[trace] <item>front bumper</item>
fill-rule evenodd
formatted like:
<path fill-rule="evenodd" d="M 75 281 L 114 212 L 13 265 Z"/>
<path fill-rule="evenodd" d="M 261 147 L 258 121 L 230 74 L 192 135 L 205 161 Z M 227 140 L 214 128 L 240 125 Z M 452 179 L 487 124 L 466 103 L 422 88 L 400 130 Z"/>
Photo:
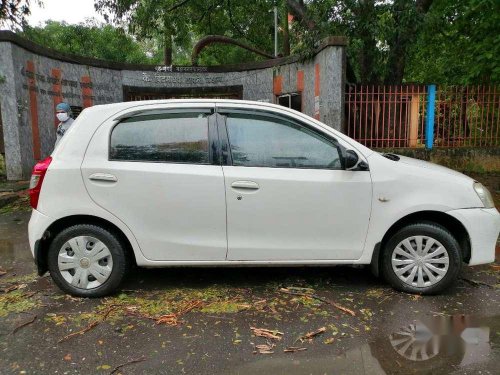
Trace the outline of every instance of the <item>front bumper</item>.
<path fill-rule="evenodd" d="M 471 255 L 469 265 L 476 265 L 495 262 L 495 249 L 500 231 L 500 215 L 496 209 L 472 208 L 474 209 L 468 209 L 452 210 L 447 213 L 460 221 L 466 229 L 470 237 Z"/>

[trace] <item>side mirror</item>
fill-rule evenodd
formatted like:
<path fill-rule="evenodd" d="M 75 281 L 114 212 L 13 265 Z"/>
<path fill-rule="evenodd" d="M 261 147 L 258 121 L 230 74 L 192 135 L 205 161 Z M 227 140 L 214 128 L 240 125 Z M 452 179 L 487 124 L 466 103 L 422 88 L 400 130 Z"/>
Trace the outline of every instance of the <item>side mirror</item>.
<path fill-rule="evenodd" d="M 357 153 L 352 150 L 347 150 L 345 153 L 344 162 L 346 171 L 347 170 L 354 168 L 357 164 L 359 160 L 359 155 L 358 157 Z"/>

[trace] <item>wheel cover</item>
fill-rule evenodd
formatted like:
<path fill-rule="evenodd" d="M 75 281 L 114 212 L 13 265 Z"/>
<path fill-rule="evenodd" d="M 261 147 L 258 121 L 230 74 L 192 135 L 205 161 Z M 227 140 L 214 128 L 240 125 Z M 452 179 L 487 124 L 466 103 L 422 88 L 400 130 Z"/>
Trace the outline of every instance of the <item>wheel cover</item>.
<path fill-rule="evenodd" d="M 401 329 L 397 332 L 390 335 L 389 338 L 391 344 L 393 348 L 398 354 L 411 361 L 426 361 L 436 356 L 440 350 L 440 343 L 438 335 L 433 335 L 426 327 L 419 323 L 415 323 Z"/>
<path fill-rule="evenodd" d="M 391 257 L 392 268 L 397 277 L 406 284 L 413 287 L 422 288 L 428 287 L 436 284 L 447 274 L 449 267 L 449 256 L 447 250 L 440 242 L 433 238 L 428 236 L 412 236 L 405 239 L 398 244 L 393 251 Z"/>
<path fill-rule="evenodd" d="M 58 255 L 58 268 L 61 274 L 68 284 L 80 289 L 93 289 L 98 287 L 107 281 L 112 272 L 113 266 L 113 261 L 112 256 L 107 246 L 95 237 L 87 236 L 78 236 L 67 241 L 61 248 Z"/>

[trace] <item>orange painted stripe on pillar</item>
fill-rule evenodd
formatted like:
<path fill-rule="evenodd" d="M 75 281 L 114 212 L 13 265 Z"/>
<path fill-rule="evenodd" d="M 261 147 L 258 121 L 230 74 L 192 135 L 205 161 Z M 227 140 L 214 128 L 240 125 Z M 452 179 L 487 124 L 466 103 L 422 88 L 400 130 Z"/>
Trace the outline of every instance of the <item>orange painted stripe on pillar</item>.
<path fill-rule="evenodd" d="M 299 70 L 298 72 L 297 70 L 297 92 L 298 90 L 300 92 L 304 90 L 304 72 L 303 70 Z"/>
<path fill-rule="evenodd" d="M 81 88 L 83 99 L 83 107 L 85 108 L 89 107 L 93 105 L 92 95 L 93 93 L 91 77 L 89 76 L 82 76 L 81 79 Z"/>
<path fill-rule="evenodd" d="M 30 105 L 30 112 L 32 133 L 33 151 L 33 156 L 36 162 L 41 159 L 41 146 L 39 132 L 38 114 L 37 97 L 37 90 L 35 76 L 35 67 L 33 61 L 28 60 L 26 69 L 28 80 L 29 95 Z"/>
<path fill-rule="evenodd" d="M 280 95 L 282 92 L 282 85 L 283 77 L 280 75 L 278 75 L 273 77 L 273 91 L 274 95 Z"/>
<path fill-rule="evenodd" d="M 301 106 L 300 111 L 302 112 L 304 109 L 304 97 L 303 93 L 304 89 L 304 71 L 302 70 L 298 70 L 297 73 L 297 90 L 300 94 L 301 92 Z"/>
<path fill-rule="evenodd" d="M 62 96 L 61 75 L 61 71 L 60 69 L 54 68 L 51 72 L 51 76 L 54 80 L 52 87 L 53 95 L 53 104 L 54 122 L 56 128 L 59 124 L 59 120 L 57 119 L 56 112 L 56 106 L 63 101 Z"/>
<path fill-rule="evenodd" d="M 315 82 L 314 86 L 315 98 L 315 109 L 314 118 L 318 120 L 320 119 L 319 105 L 320 87 L 320 66 L 318 62 L 316 65 L 315 63 Z"/>

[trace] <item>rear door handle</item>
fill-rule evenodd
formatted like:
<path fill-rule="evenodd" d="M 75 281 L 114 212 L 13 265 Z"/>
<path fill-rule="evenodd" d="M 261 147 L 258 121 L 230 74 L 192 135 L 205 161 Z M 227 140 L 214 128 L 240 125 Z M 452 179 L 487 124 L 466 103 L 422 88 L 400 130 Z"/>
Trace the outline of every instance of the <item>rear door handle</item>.
<path fill-rule="evenodd" d="M 232 188 L 237 189 L 254 190 L 258 190 L 259 189 L 259 185 L 255 182 L 251 181 L 236 181 L 231 184 L 231 185 Z"/>
<path fill-rule="evenodd" d="M 118 181 L 117 177 L 111 174 L 105 173 L 95 173 L 89 176 L 89 180 L 96 181 L 116 182 Z"/>

